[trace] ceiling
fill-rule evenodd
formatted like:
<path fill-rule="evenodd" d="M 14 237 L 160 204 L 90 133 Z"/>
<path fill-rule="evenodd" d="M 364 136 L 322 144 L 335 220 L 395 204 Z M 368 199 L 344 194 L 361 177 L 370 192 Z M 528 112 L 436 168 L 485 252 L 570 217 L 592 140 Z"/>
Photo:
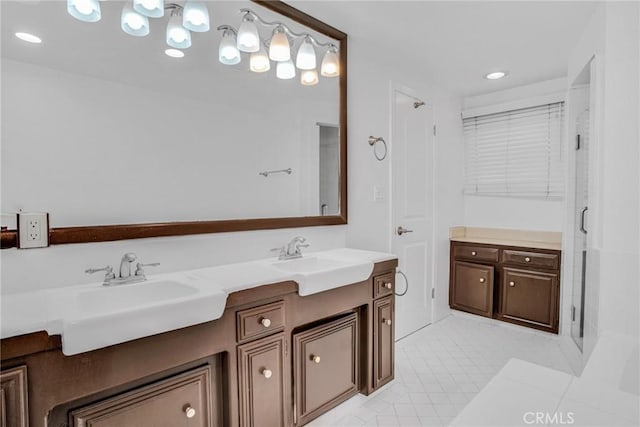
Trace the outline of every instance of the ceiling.
<path fill-rule="evenodd" d="M 597 2 L 574 1 L 331 1 L 300 0 L 289 2 L 296 7 L 348 33 L 351 40 L 366 41 L 382 55 L 394 51 L 393 58 L 404 67 L 409 66 L 416 68 L 427 78 L 461 96 L 471 96 L 566 76 L 568 57 L 594 12 Z M 501 80 L 491 81 L 482 78 L 486 73 L 504 69 L 510 74 Z"/>

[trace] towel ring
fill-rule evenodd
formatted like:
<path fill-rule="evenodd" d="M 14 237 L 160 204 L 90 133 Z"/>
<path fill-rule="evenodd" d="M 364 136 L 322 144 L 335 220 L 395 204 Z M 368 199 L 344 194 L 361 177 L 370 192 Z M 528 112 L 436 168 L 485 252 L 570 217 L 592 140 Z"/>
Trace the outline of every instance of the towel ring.
<path fill-rule="evenodd" d="M 409 282 L 407 277 L 404 272 L 403 272 L 398 268 L 396 272 L 396 274 L 397 274 L 401 275 L 404 279 L 405 283 L 405 290 L 401 293 L 395 293 L 396 296 L 403 296 L 407 294 L 409 287 Z"/>
<path fill-rule="evenodd" d="M 385 159 L 387 155 L 387 145 L 385 141 L 382 137 L 378 137 L 370 136 L 369 137 L 368 141 L 369 145 L 373 147 L 373 151 L 375 158 L 379 161 L 381 161 Z M 384 149 L 384 150 L 383 154 L 378 154 L 377 148 L 378 144 L 376 143 L 381 142 Z"/>

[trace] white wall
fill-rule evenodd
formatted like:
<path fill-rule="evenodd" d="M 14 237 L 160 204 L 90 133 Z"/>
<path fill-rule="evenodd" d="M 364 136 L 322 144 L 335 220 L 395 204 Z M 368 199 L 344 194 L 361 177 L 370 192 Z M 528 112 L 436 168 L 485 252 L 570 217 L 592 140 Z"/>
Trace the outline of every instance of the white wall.
<path fill-rule="evenodd" d="M 550 231 L 562 231 L 564 223 L 565 201 L 556 199 L 542 199 L 499 197 L 472 195 L 464 195 L 464 221 L 463 226 L 505 228 Z M 566 92 L 566 78 L 560 78 L 510 89 L 469 97 L 463 98 L 463 106 L 464 110 L 497 105 L 503 105 L 507 108 L 512 103 L 546 95 Z"/>

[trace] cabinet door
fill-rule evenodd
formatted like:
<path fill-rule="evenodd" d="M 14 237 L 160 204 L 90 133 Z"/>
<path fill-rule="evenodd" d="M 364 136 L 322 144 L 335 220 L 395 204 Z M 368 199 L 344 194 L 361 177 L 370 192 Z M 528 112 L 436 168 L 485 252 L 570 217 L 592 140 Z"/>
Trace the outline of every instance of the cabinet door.
<path fill-rule="evenodd" d="M 120 427 L 125 426 L 148 427 L 211 427 L 211 379 L 209 366 L 175 376 L 163 381 L 81 408 L 70 413 L 70 425 L 77 426 L 104 427 Z"/>
<path fill-rule="evenodd" d="M 23 366 L 0 372 L 0 426 L 5 427 L 24 427 L 28 426 L 27 391 L 27 378 L 26 374 L 27 370 L 26 366 Z"/>
<path fill-rule="evenodd" d="M 387 297 L 374 302 L 374 326 L 373 330 L 374 336 L 374 351 L 373 360 L 374 374 L 373 387 L 376 389 L 381 386 L 392 380 L 394 376 L 394 310 L 392 297 Z"/>
<path fill-rule="evenodd" d="M 240 426 L 284 426 L 286 418 L 284 404 L 284 370 L 283 366 L 284 354 L 284 335 L 280 334 L 275 336 L 238 346 L 238 365 L 239 375 L 238 382 L 240 390 Z"/>
<path fill-rule="evenodd" d="M 454 308 L 489 317 L 492 317 L 493 311 L 494 267 L 486 265 L 455 261 L 453 270 L 452 285 L 450 291 L 450 306 Z"/>
<path fill-rule="evenodd" d="M 356 312 L 345 317 L 294 335 L 294 361 L 295 409 L 296 417 L 295 421 L 297 425 L 305 423 L 357 393 L 359 388 L 358 361 L 358 325 Z"/>
<path fill-rule="evenodd" d="M 501 315 L 506 318 L 557 330 L 557 310 L 558 278 L 557 274 L 539 272 L 535 271 L 504 268 L 501 292 Z"/>

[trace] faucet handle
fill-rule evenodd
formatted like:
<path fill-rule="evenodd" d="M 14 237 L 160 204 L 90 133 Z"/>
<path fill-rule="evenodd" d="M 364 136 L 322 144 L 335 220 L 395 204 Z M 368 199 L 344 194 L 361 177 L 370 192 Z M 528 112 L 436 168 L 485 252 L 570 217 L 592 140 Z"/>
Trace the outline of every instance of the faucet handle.
<path fill-rule="evenodd" d="M 160 265 L 160 263 L 147 263 L 145 264 L 141 263 L 137 263 L 136 265 L 135 276 L 143 276 L 145 275 L 144 271 L 144 267 L 155 267 Z"/>
<path fill-rule="evenodd" d="M 105 273 L 105 282 L 107 281 L 115 278 L 115 275 L 113 271 L 113 267 L 109 265 L 105 266 L 107 267 L 101 268 L 90 268 L 85 270 L 85 273 L 90 274 L 95 274 L 93 273 L 104 271 Z"/>

